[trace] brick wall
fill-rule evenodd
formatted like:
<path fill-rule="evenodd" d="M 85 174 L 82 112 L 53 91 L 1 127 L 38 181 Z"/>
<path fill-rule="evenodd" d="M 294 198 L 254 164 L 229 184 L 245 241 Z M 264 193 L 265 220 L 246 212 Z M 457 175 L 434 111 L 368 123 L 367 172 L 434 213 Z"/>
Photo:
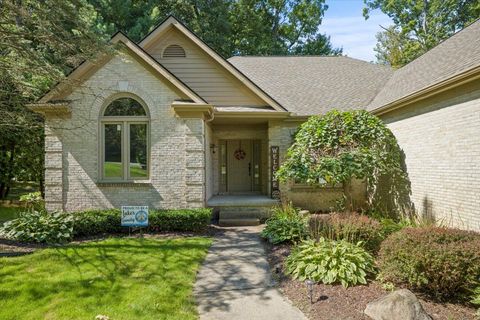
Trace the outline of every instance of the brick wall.
<path fill-rule="evenodd" d="M 110 61 L 67 97 L 71 102 L 72 114 L 71 118 L 60 123 L 50 119 L 46 119 L 46 197 L 47 207 L 51 210 L 60 210 L 73 211 L 91 208 L 103 208 L 118 207 L 122 205 L 148 205 L 156 208 L 203 207 L 204 195 L 203 177 L 204 167 L 204 123 L 202 119 L 180 119 L 176 117 L 170 107 L 173 100 L 184 97 L 153 74 L 141 64 L 126 54 L 121 54 Z M 150 124 L 150 183 L 126 184 L 101 184 L 99 174 L 99 136 L 100 129 L 99 118 L 102 108 L 119 93 L 127 93 L 142 100 L 148 107 L 151 119 Z"/>
<path fill-rule="evenodd" d="M 433 218 L 441 223 L 466 229 L 480 230 L 480 79 L 467 85 L 448 91 L 412 105 L 381 116 L 395 135 L 406 156 L 405 162 L 411 183 L 411 198 L 418 214 L 427 218 Z"/>

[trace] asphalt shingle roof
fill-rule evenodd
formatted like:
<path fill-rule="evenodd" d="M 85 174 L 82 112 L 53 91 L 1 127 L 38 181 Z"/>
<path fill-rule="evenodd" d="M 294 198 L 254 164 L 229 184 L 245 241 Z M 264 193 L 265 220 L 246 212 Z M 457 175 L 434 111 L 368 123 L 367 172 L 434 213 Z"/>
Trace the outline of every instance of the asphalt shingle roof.
<path fill-rule="evenodd" d="M 248 56 L 244 57 L 233 57 L 228 60 L 231 63 L 289 111 L 299 115 L 306 115 L 321 114 L 333 109 L 339 109 L 344 110 L 365 108 L 391 76 L 393 72 L 391 68 L 343 56 L 311 56 L 255 57 Z"/>
<path fill-rule="evenodd" d="M 478 20 L 430 50 L 415 60 L 395 71 L 393 75 L 366 109 L 370 110 L 374 110 L 402 98 L 455 76 L 480 65 L 480 20 Z"/>
<path fill-rule="evenodd" d="M 289 111 L 299 115 L 307 115 L 322 114 L 332 109 L 346 110 L 351 109 L 366 109 L 372 111 L 409 95 L 465 72 L 480 65 L 480 19 L 441 43 L 420 57 L 403 67 L 395 71 L 391 68 L 343 56 L 329 56 L 239 57 L 233 57 L 228 60 L 231 63 Z"/>

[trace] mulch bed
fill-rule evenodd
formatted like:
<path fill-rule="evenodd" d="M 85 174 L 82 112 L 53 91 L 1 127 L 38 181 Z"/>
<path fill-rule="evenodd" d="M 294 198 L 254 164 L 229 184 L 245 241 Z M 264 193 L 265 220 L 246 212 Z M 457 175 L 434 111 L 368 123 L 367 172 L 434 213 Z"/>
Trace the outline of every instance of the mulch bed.
<path fill-rule="evenodd" d="M 183 237 L 189 237 L 204 236 L 213 237 L 220 236 L 225 231 L 213 225 L 200 232 L 169 232 L 147 233 L 142 234 L 137 231 L 134 233 L 128 234 L 128 232 L 116 234 L 105 234 L 87 237 L 79 238 L 69 243 L 63 245 L 77 244 L 93 241 L 98 241 L 113 237 L 140 238 L 140 237 L 165 239 Z M 28 243 L 4 239 L 0 238 L 0 257 L 10 257 L 23 255 L 32 253 L 37 250 L 52 247 L 57 247 L 62 245 L 53 245 L 33 243 Z"/>
<path fill-rule="evenodd" d="M 340 285 L 332 285 L 316 284 L 314 287 L 314 302 L 312 305 L 307 296 L 307 290 L 305 284 L 297 280 L 293 280 L 289 277 L 283 274 L 283 262 L 290 252 L 290 246 L 286 245 L 281 245 L 273 246 L 270 244 L 266 243 L 267 258 L 271 267 L 274 279 L 278 282 L 279 288 L 287 298 L 305 314 L 309 319 L 328 320 L 336 319 L 349 320 L 356 320 L 371 319 L 362 313 L 368 303 L 389 293 L 381 287 L 380 284 L 374 281 L 364 286 L 357 286 L 346 288 Z M 439 319 L 452 320 L 471 320 L 475 319 L 475 309 L 461 304 L 445 303 L 438 303 L 427 299 L 416 294 L 427 313 L 435 320 Z"/>

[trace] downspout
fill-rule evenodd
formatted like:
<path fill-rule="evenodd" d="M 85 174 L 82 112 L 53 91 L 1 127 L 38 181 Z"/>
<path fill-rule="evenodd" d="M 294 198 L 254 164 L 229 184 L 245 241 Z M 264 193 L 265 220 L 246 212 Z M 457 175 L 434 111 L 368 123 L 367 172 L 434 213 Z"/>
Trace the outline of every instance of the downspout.
<path fill-rule="evenodd" d="M 204 132 L 204 144 L 205 148 L 204 157 L 204 184 L 203 188 L 204 194 L 204 207 L 207 207 L 207 200 L 208 202 L 206 191 L 207 193 L 207 187 L 206 189 L 207 183 L 207 164 L 206 160 L 207 158 L 205 153 L 210 152 L 210 148 L 209 144 L 207 147 L 207 123 L 208 123 L 214 120 L 215 116 L 214 117 L 214 112 L 212 112 L 211 115 L 210 119 L 208 119 L 204 120 L 205 125 Z"/>

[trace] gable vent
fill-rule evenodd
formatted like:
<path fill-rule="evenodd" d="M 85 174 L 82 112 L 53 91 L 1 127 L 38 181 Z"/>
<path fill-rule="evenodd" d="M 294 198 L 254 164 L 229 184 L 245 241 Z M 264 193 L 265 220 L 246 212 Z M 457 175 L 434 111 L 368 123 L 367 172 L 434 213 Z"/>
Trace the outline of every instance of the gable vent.
<path fill-rule="evenodd" d="M 184 49 L 179 45 L 171 45 L 164 49 L 163 54 L 163 58 L 182 58 L 186 57 L 186 54 Z"/>

